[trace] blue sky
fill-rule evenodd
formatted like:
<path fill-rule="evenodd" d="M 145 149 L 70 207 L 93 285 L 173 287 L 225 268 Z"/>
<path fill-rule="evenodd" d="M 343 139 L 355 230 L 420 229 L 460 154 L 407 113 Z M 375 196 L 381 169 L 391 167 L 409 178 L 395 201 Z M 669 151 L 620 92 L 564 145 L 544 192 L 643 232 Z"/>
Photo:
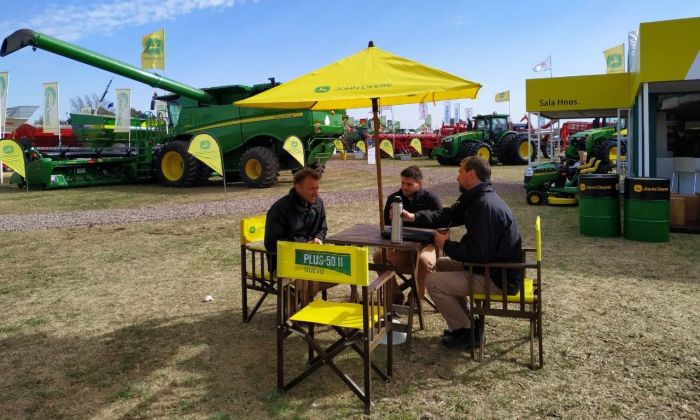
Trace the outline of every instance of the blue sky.
<path fill-rule="evenodd" d="M 196 87 L 236 84 L 248 85 L 265 82 L 269 76 L 284 82 L 363 49 L 371 39 L 377 47 L 484 84 L 477 100 L 459 100 L 461 108 L 472 107 L 475 113 L 508 112 L 508 103 L 494 103 L 494 94 L 508 89 L 511 93 L 511 114 L 516 122 L 525 112 L 525 78 L 549 77 L 549 72 L 534 73 L 531 67 L 551 55 L 554 76 L 605 73 L 603 50 L 627 41 L 627 32 L 638 29 L 640 22 L 700 16 L 700 1 L 514 1 L 486 2 L 427 0 L 385 1 L 257 0 L 114 0 L 102 2 L 79 0 L 36 0 L 31 2 L 5 1 L 0 26 L 0 36 L 5 37 L 17 29 L 28 28 L 63 39 L 134 65 L 140 66 L 141 36 L 162 28 L 166 30 L 166 76 Z M 60 82 L 61 119 L 70 111 L 69 99 L 83 94 L 102 93 L 112 75 L 106 72 L 44 51 L 26 48 L 0 59 L 0 71 L 10 71 L 8 106 L 41 104 L 42 82 Z M 153 89 L 140 83 L 116 76 L 108 97 L 114 99 L 114 88 L 132 88 L 132 107 L 147 111 Z M 417 104 L 394 108 L 395 118 L 408 128 L 419 126 Z M 435 127 L 442 118 L 443 104 L 429 105 Z M 367 110 L 351 110 L 350 114 L 357 117 L 368 116 Z"/>

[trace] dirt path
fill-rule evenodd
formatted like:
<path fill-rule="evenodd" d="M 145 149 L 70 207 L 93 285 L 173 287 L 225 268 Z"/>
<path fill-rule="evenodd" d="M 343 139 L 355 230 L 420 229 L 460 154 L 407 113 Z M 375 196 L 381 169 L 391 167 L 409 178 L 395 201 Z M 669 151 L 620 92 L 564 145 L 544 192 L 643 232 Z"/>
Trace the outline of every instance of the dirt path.
<path fill-rule="evenodd" d="M 254 200 L 231 200 L 161 206 L 151 206 L 129 209 L 115 209 L 59 212 L 38 214 L 13 214 L 0 217 L 0 232 L 63 229 L 75 227 L 146 222 L 151 221 L 186 219 L 207 216 L 213 216 L 233 214 L 252 214 L 265 212 L 278 197 Z M 348 202 L 358 202 L 376 200 L 376 188 L 367 188 L 362 190 L 328 192 L 321 195 L 326 205 L 333 205 Z M 440 197 L 457 196 L 456 182 L 442 183 L 427 182 L 429 189 Z M 496 190 L 502 193 L 518 191 L 522 188 L 521 184 L 509 182 L 507 183 L 494 183 Z M 384 188 L 385 197 L 396 190 L 396 186 Z M 425 181 L 430 181 L 428 176 Z"/>

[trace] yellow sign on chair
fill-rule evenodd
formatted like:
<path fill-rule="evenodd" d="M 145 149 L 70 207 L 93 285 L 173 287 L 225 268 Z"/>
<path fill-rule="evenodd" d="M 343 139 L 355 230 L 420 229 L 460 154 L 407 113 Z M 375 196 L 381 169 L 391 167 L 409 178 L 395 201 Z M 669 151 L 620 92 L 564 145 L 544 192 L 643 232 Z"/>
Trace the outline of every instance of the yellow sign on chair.
<path fill-rule="evenodd" d="M 246 244 L 263 240 L 265 235 L 265 231 L 266 215 L 262 215 L 241 219 L 240 224 L 241 243 Z"/>
<path fill-rule="evenodd" d="M 359 247 L 279 241 L 277 249 L 277 276 L 296 279 L 321 281 L 333 283 L 365 286 L 369 285 L 368 260 L 367 249 Z"/>

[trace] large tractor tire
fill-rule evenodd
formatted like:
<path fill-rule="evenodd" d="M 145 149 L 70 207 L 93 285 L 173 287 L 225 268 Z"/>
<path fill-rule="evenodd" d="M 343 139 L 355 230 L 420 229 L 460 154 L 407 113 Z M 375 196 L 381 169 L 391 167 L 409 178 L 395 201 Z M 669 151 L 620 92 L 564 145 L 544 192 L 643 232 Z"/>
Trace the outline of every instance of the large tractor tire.
<path fill-rule="evenodd" d="M 502 164 L 506 165 L 514 163 L 514 151 L 516 147 L 515 143 L 517 135 L 516 133 L 507 133 L 498 141 L 497 148 L 497 154 L 498 159 Z"/>
<path fill-rule="evenodd" d="M 493 152 L 491 147 L 488 143 L 482 142 L 468 142 L 463 144 L 463 157 L 472 156 L 478 156 L 490 163 L 493 159 Z"/>
<path fill-rule="evenodd" d="M 270 187 L 278 180 L 280 164 L 278 158 L 271 149 L 261 146 L 257 146 L 245 151 L 241 159 L 241 180 L 248 186 L 254 188 L 266 188 Z"/>
<path fill-rule="evenodd" d="M 530 161 L 533 161 L 537 159 L 537 152 L 536 145 L 529 141 L 527 134 L 521 134 L 516 137 L 513 143 L 511 151 L 512 155 L 514 158 L 512 164 L 523 165 L 528 163 L 528 154 L 530 154 Z"/>
<path fill-rule="evenodd" d="M 542 142 L 540 146 L 540 147 L 543 157 L 549 159 L 553 154 L 553 143 L 549 140 L 545 140 L 547 141 Z"/>
<path fill-rule="evenodd" d="M 177 140 L 168 143 L 164 146 L 157 160 L 157 174 L 159 182 L 164 186 L 175 187 L 191 187 L 197 185 L 201 179 L 201 173 L 203 164 L 193 156 L 187 152 L 188 145 L 186 141 Z"/>
<path fill-rule="evenodd" d="M 453 161 L 451 159 L 444 157 L 437 157 L 437 162 L 441 165 L 446 166 L 450 165 L 454 165 Z"/>
<path fill-rule="evenodd" d="M 608 172 L 615 168 L 618 157 L 619 158 L 626 155 L 626 151 L 624 143 L 622 145 L 622 153 L 620 156 L 618 149 L 616 140 L 607 140 L 600 143 L 594 147 L 593 153 L 595 157 L 602 161 L 600 165 L 602 172 Z"/>

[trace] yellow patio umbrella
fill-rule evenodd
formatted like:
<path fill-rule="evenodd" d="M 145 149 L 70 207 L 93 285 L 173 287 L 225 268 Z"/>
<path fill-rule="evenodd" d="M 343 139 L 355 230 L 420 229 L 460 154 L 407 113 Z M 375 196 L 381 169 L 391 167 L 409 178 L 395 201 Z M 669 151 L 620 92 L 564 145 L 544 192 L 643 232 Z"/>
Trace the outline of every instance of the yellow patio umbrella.
<path fill-rule="evenodd" d="M 393 54 L 375 47 L 370 40 L 368 48 L 338 61 L 249 98 L 234 103 L 238 106 L 259 108 L 331 110 L 372 107 L 376 140 L 379 133 L 379 106 L 385 106 L 440 101 L 461 98 L 475 98 L 482 85 Z M 380 225 L 384 228 L 380 151 L 377 143 L 375 147 L 377 172 Z"/>

